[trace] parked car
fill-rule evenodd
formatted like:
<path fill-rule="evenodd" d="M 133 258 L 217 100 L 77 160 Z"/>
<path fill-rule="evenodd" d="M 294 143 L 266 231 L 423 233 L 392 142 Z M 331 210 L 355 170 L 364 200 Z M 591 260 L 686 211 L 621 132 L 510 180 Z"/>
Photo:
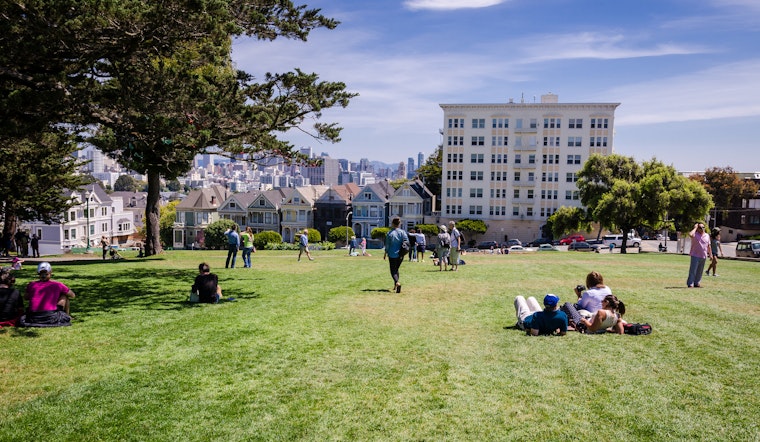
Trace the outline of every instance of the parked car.
<path fill-rule="evenodd" d="M 575 242 L 585 241 L 585 237 L 583 235 L 579 234 L 574 234 L 563 238 L 559 241 L 560 245 L 567 245 L 572 243 Z"/>
<path fill-rule="evenodd" d="M 518 239 L 509 239 L 507 242 L 507 243 L 509 247 L 517 245 L 517 246 L 521 246 L 523 245 L 521 241 Z"/>
<path fill-rule="evenodd" d="M 604 245 L 608 246 L 612 245 L 612 247 L 622 247 L 623 238 L 623 234 L 611 234 L 603 236 L 603 241 Z M 634 247 L 639 247 L 641 243 L 641 238 L 632 236 L 629 233 L 627 241 L 627 246 Z"/>
<path fill-rule="evenodd" d="M 484 250 L 496 249 L 500 248 L 498 242 L 494 241 L 482 241 L 484 242 L 480 242 L 477 246 L 477 249 Z"/>
<path fill-rule="evenodd" d="M 735 257 L 743 257 L 760 258 L 760 240 L 741 240 L 737 242 Z"/>
<path fill-rule="evenodd" d="M 526 249 L 520 245 L 514 245 L 508 248 L 508 249 L 510 253 L 515 252 L 524 252 L 529 250 L 527 249 Z"/>
<path fill-rule="evenodd" d="M 583 251 L 592 252 L 598 252 L 601 246 L 597 244 L 593 245 L 585 241 L 577 241 L 568 245 L 568 250 Z"/>
<path fill-rule="evenodd" d="M 544 237 L 535 239 L 527 244 L 530 247 L 538 247 L 543 244 L 552 244 L 552 240 L 548 238 L 542 238 Z"/>
<path fill-rule="evenodd" d="M 558 251 L 560 250 L 556 247 L 550 244 L 541 244 L 538 248 L 537 250 L 540 251 Z"/>

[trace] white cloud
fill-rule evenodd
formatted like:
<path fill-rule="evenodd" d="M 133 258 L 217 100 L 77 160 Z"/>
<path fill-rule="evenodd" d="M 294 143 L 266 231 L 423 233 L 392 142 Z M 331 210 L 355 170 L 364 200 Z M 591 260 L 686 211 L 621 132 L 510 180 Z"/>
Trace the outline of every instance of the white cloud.
<path fill-rule="evenodd" d="M 611 97 L 623 103 L 618 110 L 616 117 L 616 125 L 632 125 L 692 121 L 729 118 L 760 116 L 760 78 L 757 74 L 760 69 L 760 58 L 727 64 L 686 75 L 624 86 L 602 93 L 607 98 Z"/>
<path fill-rule="evenodd" d="M 605 60 L 692 54 L 711 52 L 707 48 L 696 46 L 681 45 L 670 43 L 661 43 L 648 47 L 634 47 L 638 43 L 635 39 L 619 34 L 610 35 L 599 33 L 583 32 L 585 33 L 544 35 L 539 37 L 533 37 L 515 45 L 529 55 L 524 62 L 539 62 L 569 59 L 601 59 Z"/>
<path fill-rule="evenodd" d="M 403 3 L 408 9 L 415 10 L 427 9 L 432 10 L 448 10 L 465 9 L 484 8 L 500 4 L 504 2 L 504 0 L 408 0 Z"/>

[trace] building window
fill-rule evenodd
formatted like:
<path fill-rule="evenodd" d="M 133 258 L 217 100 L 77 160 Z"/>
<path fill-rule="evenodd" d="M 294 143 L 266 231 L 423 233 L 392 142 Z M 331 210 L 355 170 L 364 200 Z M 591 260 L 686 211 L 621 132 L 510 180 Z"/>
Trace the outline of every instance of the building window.
<path fill-rule="evenodd" d="M 521 164 L 521 154 L 516 154 L 515 156 L 514 163 L 517 164 Z"/>
<path fill-rule="evenodd" d="M 544 121 L 544 129 L 552 129 L 557 128 L 557 129 L 561 128 L 561 119 L 559 118 L 545 118 Z"/>
<path fill-rule="evenodd" d="M 76 228 L 71 228 L 70 231 L 70 235 L 71 239 L 76 239 Z"/>
<path fill-rule="evenodd" d="M 566 182 L 571 183 L 577 182 L 577 174 L 575 173 L 570 172 L 566 174 Z"/>
<path fill-rule="evenodd" d="M 482 214 L 482 206 L 469 206 L 469 214 L 472 215 L 478 215 Z"/>
<path fill-rule="evenodd" d="M 594 128 L 598 129 L 607 129 L 608 127 L 608 123 L 609 119 L 607 118 L 592 118 L 591 121 L 590 126 L 593 130 Z"/>
<path fill-rule="evenodd" d="M 581 156 L 579 155 L 567 155 L 567 164 L 581 164 Z"/>
<path fill-rule="evenodd" d="M 519 214 L 519 207 L 517 206 L 513 206 L 512 211 L 512 215 L 514 216 L 518 216 Z"/>
<path fill-rule="evenodd" d="M 573 129 L 573 128 L 578 129 L 582 129 L 583 119 L 578 118 L 580 119 L 569 119 L 568 124 L 568 128 Z"/>
<path fill-rule="evenodd" d="M 69 216 L 69 220 L 73 222 L 74 221 L 76 220 L 76 211 L 71 211 Z"/>
<path fill-rule="evenodd" d="M 471 145 L 474 146 L 484 146 L 485 144 L 484 136 L 473 136 L 471 139 Z"/>
<path fill-rule="evenodd" d="M 485 126 L 485 119 L 472 119 L 472 127 L 473 129 L 477 129 L 484 128 Z"/>
<path fill-rule="evenodd" d="M 451 128 L 464 128 L 464 119 L 462 119 L 452 118 L 448 119 L 448 127 Z"/>
<path fill-rule="evenodd" d="M 527 207 L 526 212 L 526 216 L 533 216 L 533 207 Z"/>
<path fill-rule="evenodd" d="M 483 196 L 483 189 L 481 188 L 471 188 L 470 191 L 470 197 L 473 198 L 482 198 Z"/>
<path fill-rule="evenodd" d="M 481 171 L 471 171 L 471 180 L 480 181 L 484 180 L 483 179 L 483 172 Z"/>
<path fill-rule="evenodd" d="M 535 154 L 530 154 L 529 156 L 528 163 L 531 164 L 535 164 L 536 162 L 536 158 Z"/>
<path fill-rule="evenodd" d="M 528 172 L 528 182 L 534 182 L 535 180 L 535 173 L 533 172 Z"/>
<path fill-rule="evenodd" d="M 537 119 L 533 118 L 531 119 L 530 120 L 530 129 L 537 129 Z"/>
<path fill-rule="evenodd" d="M 514 171 L 514 181 L 519 182 L 521 179 L 521 173 L 520 171 L 516 171 L 515 173 Z"/>
<path fill-rule="evenodd" d="M 570 147 L 581 147 L 582 143 L 582 137 L 568 137 L 567 146 Z"/>
<path fill-rule="evenodd" d="M 520 190 L 518 189 L 513 189 L 513 198 L 515 199 L 519 199 L 520 197 Z"/>
<path fill-rule="evenodd" d="M 508 128 L 509 120 L 505 118 L 496 118 L 492 119 L 492 128 Z"/>
<path fill-rule="evenodd" d="M 534 199 L 534 190 L 532 189 L 528 189 L 527 192 L 527 198 L 530 199 Z"/>
<path fill-rule="evenodd" d="M 484 154 L 471 154 L 471 163 L 483 163 L 484 161 Z"/>

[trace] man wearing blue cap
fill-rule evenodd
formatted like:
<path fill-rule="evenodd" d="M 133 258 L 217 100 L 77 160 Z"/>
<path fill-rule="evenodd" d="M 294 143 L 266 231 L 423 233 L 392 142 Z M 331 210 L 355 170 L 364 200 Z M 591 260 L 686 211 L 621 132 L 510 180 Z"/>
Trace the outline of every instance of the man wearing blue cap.
<path fill-rule="evenodd" d="M 544 309 L 542 310 L 534 297 L 530 297 L 526 300 L 523 296 L 517 296 L 514 301 L 517 318 L 517 326 L 521 329 L 528 331 L 532 336 L 556 334 L 562 336 L 566 334 L 568 323 L 567 315 L 562 311 L 556 308 L 560 298 L 553 294 L 547 294 L 544 298 Z"/>

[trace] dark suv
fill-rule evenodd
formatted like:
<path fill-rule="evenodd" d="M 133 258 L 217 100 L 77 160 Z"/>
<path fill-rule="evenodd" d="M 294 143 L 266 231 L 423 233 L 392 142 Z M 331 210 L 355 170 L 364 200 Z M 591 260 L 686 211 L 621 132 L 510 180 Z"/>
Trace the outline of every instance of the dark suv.
<path fill-rule="evenodd" d="M 530 247 L 538 247 L 543 244 L 552 244 L 552 240 L 548 238 L 538 238 L 528 243 L 529 248 Z"/>
<path fill-rule="evenodd" d="M 488 250 L 492 248 L 494 249 L 498 249 L 499 248 L 499 244 L 495 241 L 483 241 L 485 242 L 480 242 L 477 246 L 478 249 L 484 250 Z"/>

